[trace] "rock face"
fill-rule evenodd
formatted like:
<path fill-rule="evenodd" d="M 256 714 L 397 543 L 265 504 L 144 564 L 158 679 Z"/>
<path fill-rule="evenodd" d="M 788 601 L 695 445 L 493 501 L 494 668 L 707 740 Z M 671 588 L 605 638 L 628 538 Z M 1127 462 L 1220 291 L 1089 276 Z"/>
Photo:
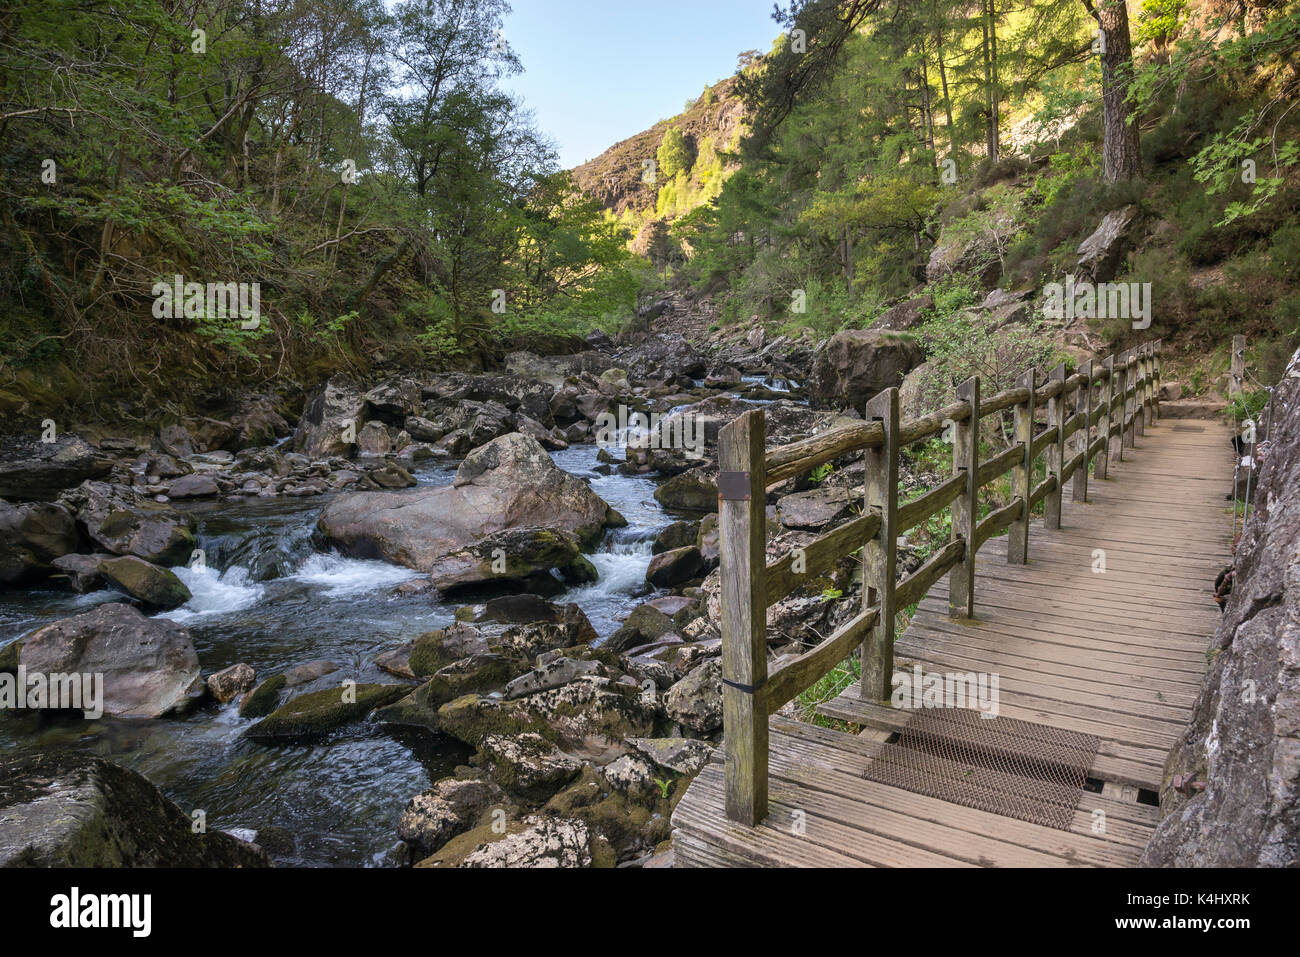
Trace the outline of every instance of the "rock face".
<path fill-rule="evenodd" d="M 262 850 L 215 829 L 203 834 L 193 834 L 191 818 L 140 774 L 91 756 L 65 753 L 0 760 L 0 843 L 0 867 L 82 868 L 115 867 L 181 868 L 192 867 L 269 867 L 272 862 Z"/>
<path fill-rule="evenodd" d="M 1239 544 L 1235 585 L 1210 651 L 1214 657 L 1190 725 L 1167 759 L 1160 803 L 1165 813 L 1141 860 L 1143 866 L 1200 867 L 1293 867 L 1300 863 L 1300 497 L 1300 356 L 1298 352 L 1276 394 L 1274 437 L 1262 466 L 1254 516 Z M 1177 791 L 1172 786 L 1176 774 L 1203 786 Z"/>
<path fill-rule="evenodd" d="M 850 408 L 861 411 L 870 399 L 885 389 L 900 386 L 905 376 L 924 361 L 923 351 L 916 340 L 885 331 L 873 330 L 848 330 L 835 335 L 816 354 L 808 387 L 810 401 L 815 408 Z"/>
<path fill-rule="evenodd" d="M 83 614 L 42 627 L 24 637 L 20 661 L 29 674 L 103 674 L 103 708 L 105 714 L 131 718 L 155 718 L 191 705 L 204 691 L 197 655 L 187 629 L 166 619 L 149 619 L 133 608 L 122 604 L 105 604 Z"/>
<path fill-rule="evenodd" d="M 623 520 L 583 482 L 558 469 L 543 448 L 533 438 L 514 432 L 472 452 L 459 467 L 454 486 L 419 490 L 411 493 L 375 493 L 350 495 L 331 503 L 322 513 L 318 527 L 329 543 L 356 557 L 378 558 L 430 573 L 440 559 L 506 529 L 543 528 L 572 532 L 584 546 L 595 542 L 605 527 L 623 524 Z"/>
<path fill-rule="evenodd" d="M 92 447 L 79 437 L 68 434 L 51 443 L 37 442 L 15 444 L 0 454 L 0 498 L 22 500 L 53 500 L 63 490 L 77 485 L 85 480 L 105 476 L 111 469 L 111 462 L 100 458 Z"/>
<path fill-rule="evenodd" d="M 61 501 L 73 510 L 79 524 L 89 538 L 105 551 L 117 555 L 133 555 L 155 564 L 175 565 L 187 562 L 196 544 L 188 518 L 168 506 L 148 500 L 132 489 L 98 482 L 86 482 L 77 488 L 66 493 Z"/>
<path fill-rule="evenodd" d="M 60 505 L 40 503 L 13 505 L 0 500 L 0 584 L 7 584 L 44 577 L 55 569 L 52 562 L 76 550 L 78 542 L 76 525 L 70 512 Z"/>
<path fill-rule="evenodd" d="M 347 457 L 351 454 L 362 423 L 358 421 L 366 404 L 366 398 L 352 381 L 344 376 L 336 376 L 316 392 L 308 402 L 294 435 L 294 450 L 312 458 Z"/>

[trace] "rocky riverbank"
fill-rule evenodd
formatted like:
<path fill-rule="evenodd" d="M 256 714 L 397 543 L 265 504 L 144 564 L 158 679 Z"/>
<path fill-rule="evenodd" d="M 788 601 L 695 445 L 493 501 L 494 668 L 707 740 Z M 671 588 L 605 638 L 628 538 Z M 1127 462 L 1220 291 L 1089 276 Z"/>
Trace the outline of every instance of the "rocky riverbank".
<path fill-rule="evenodd" d="M 815 352 L 809 340 L 765 342 L 761 334 L 700 350 L 679 336 L 649 336 L 620 347 L 598 335 L 572 355 L 511 354 L 500 371 L 388 379 L 370 387 L 339 376 L 317 389 L 296 417 L 262 396 L 228 419 L 179 419 L 148 439 L 101 428 L 7 445 L 0 467 L 0 583 L 31 595 L 65 590 L 93 601 L 84 610 L 26 629 L 0 652 L 5 672 L 102 674 L 106 721 L 230 723 L 248 760 L 329 744 L 359 728 L 397 742 L 434 741 L 460 757 L 437 762 L 445 771 L 394 813 L 400 846 L 374 860 L 431 866 L 520 864 L 621 865 L 664 863 L 672 808 L 716 744 L 722 726 L 715 448 L 720 427 L 760 403 L 767 408 L 769 441 L 780 445 L 834 427 L 853 412 L 833 398 L 898 384 L 922 357 L 909 340 L 871 334 Z M 258 631 L 221 626 L 221 658 L 204 661 L 212 640 L 193 590 L 229 586 L 234 557 L 204 552 L 206 524 L 225 511 L 305 507 L 319 498 L 309 530 L 288 548 L 394 571 L 386 600 L 447 608 L 450 621 L 375 653 L 369 662 L 320 658 L 292 663 L 258 661 Z M 598 629 L 580 600 L 602 588 L 599 552 L 628 531 L 629 519 L 594 490 L 647 479 L 663 518 L 631 530 L 649 538 L 640 581 L 618 583 L 627 613 Z M 853 514 L 861 466 L 848 461 L 828 476 L 791 479 L 774 492 L 775 558 Z M 848 563 L 770 610 L 774 655 L 818 639 L 848 614 L 845 604 L 826 599 L 854 588 Z M 235 550 L 253 578 L 271 582 L 288 562 L 283 541 Z M 575 475 L 560 465 L 598 440 L 590 473 Z M 282 827 L 233 829 L 241 836 L 282 846 Z"/>

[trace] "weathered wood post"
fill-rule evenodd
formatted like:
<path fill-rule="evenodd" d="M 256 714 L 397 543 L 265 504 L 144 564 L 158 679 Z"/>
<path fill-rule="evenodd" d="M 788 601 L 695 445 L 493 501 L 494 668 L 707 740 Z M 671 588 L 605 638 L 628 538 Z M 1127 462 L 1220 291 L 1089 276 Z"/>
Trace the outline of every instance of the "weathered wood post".
<path fill-rule="evenodd" d="M 865 700 L 888 701 L 892 692 L 896 570 L 897 562 L 896 526 L 898 479 L 898 455 L 899 409 L 898 390 L 892 387 L 873 398 L 866 407 L 866 420 L 880 422 L 883 428 L 883 438 L 879 447 L 868 449 L 865 455 L 865 503 L 880 515 L 881 523 L 877 535 L 866 543 L 863 552 L 864 610 L 879 604 L 879 614 L 861 650 L 861 695 Z"/>
<path fill-rule="evenodd" d="M 1123 353 L 1124 373 L 1124 385 L 1121 426 L 1121 448 L 1135 448 L 1136 444 L 1131 399 L 1136 393 L 1136 378 L 1132 350 Z"/>
<path fill-rule="evenodd" d="M 1061 525 L 1061 515 L 1066 416 L 1066 396 L 1062 386 L 1066 378 L 1066 367 L 1061 363 L 1048 375 L 1048 383 L 1059 383 L 1057 390 L 1048 400 L 1048 428 L 1057 428 L 1057 435 L 1046 451 L 1047 474 L 1056 478 L 1056 487 L 1046 496 L 1044 524 L 1047 529 L 1059 529 Z"/>
<path fill-rule="evenodd" d="M 1162 386 L 1162 373 L 1161 364 L 1162 340 L 1157 339 L 1153 345 L 1153 420 L 1158 421 L 1160 417 L 1160 393 Z"/>
<path fill-rule="evenodd" d="M 768 809 L 768 714 L 759 693 L 767 679 L 766 631 L 766 536 L 765 417 L 761 410 L 750 411 L 721 430 L 719 437 L 719 524 L 724 738 L 725 748 L 726 810 L 729 819 L 752 826 L 764 819 Z"/>
<path fill-rule="evenodd" d="M 1035 458 L 1033 454 L 1036 372 L 1032 368 L 1016 379 L 1016 388 L 1028 389 L 1028 397 L 1025 402 L 1017 404 L 1014 409 L 1014 441 L 1023 445 L 1024 454 L 1021 463 L 1013 468 L 1011 475 L 1011 496 L 1022 500 L 1025 504 L 1020 517 L 1009 527 L 1007 563 L 1012 564 L 1027 564 L 1030 520 L 1030 501 L 1033 489 L 1034 464 Z"/>
<path fill-rule="evenodd" d="M 1101 482 L 1107 479 L 1110 451 L 1111 435 L 1113 427 L 1113 405 L 1115 393 L 1115 359 L 1112 354 L 1103 362 L 1104 380 L 1101 396 L 1102 406 L 1102 417 L 1099 423 L 1099 433 L 1104 439 L 1104 443 L 1095 460 L 1094 477 Z"/>
<path fill-rule="evenodd" d="M 1146 387 L 1147 383 L 1145 353 L 1145 346 L 1137 348 L 1135 355 L 1135 369 L 1136 375 L 1134 401 L 1134 432 L 1135 438 L 1145 436 L 1146 412 Z"/>
<path fill-rule="evenodd" d="M 975 555 L 976 537 L 980 422 L 980 380 L 975 376 L 957 387 L 956 398 L 968 404 L 970 415 L 965 421 L 955 424 L 954 433 L 953 462 L 954 476 L 966 472 L 966 488 L 952 504 L 952 540 L 964 539 L 966 544 L 965 559 L 952 568 L 949 579 L 949 616 L 955 618 L 973 618 L 975 606 Z"/>
<path fill-rule="evenodd" d="M 1239 396 L 1244 392 L 1246 337 L 1242 335 L 1233 337 L 1230 379 L 1228 387 L 1229 399 Z"/>
<path fill-rule="evenodd" d="M 1153 424 L 1154 418 L 1154 390 L 1153 386 L 1154 374 L 1154 343 L 1147 343 L 1142 347 L 1143 367 L 1143 427 L 1144 431 Z"/>
<path fill-rule="evenodd" d="M 1076 410 L 1085 416 L 1074 446 L 1081 448 L 1083 457 L 1081 463 L 1074 473 L 1072 487 L 1072 501 L 1087 503 L 1090 456 L 1093 379 L 1093 361 L 1089 360 L 1081 364 L 1079 371 L 1085 380 L 1078 389 L 1076 400 Z"/>

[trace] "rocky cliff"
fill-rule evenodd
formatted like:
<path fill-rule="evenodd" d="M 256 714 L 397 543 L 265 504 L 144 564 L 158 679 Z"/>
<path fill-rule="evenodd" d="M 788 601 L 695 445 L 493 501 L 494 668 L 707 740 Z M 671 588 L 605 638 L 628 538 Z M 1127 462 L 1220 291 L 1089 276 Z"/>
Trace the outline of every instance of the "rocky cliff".
<path fill-rule="evenodd" d="M 662 177 L 654 183 L 646 182 L 644 162 L 654 159 L 667 131 L 674 127 L 682 131 L 692 149 L 698 149 L 703 140 L 709 137 L 718 150 L 730 148 L 744 119 L 744 105 L 735 94 L 736 79 L 732 77 L 724 80 L 710 88 L 680 115 L 660 122 L 649 129 L 614 145 L 598 157 L 574 169 L 573 174 L 578 186 L 607 209 L 619 215 L 629 208 L 639 211 L 654 207 Z"/>
<path fill-rule="evenodd" d="M 1141 860 L 1145 866 L 1296 866 L 1300 861 L 1300 494 L 1300 353 L 1296 353 L 1276 394 L 1273 442 L 1263 460 L 1256 511 L 1239 545 L 1236 583 L 1223 620 L 1208 653 L 1213 659 L 1189 728 L 1167 759 L 1161 802 L 1166 813 Z"/>

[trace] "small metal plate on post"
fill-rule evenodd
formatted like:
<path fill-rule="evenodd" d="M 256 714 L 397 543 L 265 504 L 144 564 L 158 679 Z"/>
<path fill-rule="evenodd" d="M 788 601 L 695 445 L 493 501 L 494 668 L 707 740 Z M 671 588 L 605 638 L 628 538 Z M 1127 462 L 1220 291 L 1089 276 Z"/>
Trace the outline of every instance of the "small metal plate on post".
<path fill-rule="evenodd" d="M 728 472 L 724 471 L 719 473 L 717 485 L 720 499 L 724 501 L 750 501 L 751 495 L 750 472 Z"/>

